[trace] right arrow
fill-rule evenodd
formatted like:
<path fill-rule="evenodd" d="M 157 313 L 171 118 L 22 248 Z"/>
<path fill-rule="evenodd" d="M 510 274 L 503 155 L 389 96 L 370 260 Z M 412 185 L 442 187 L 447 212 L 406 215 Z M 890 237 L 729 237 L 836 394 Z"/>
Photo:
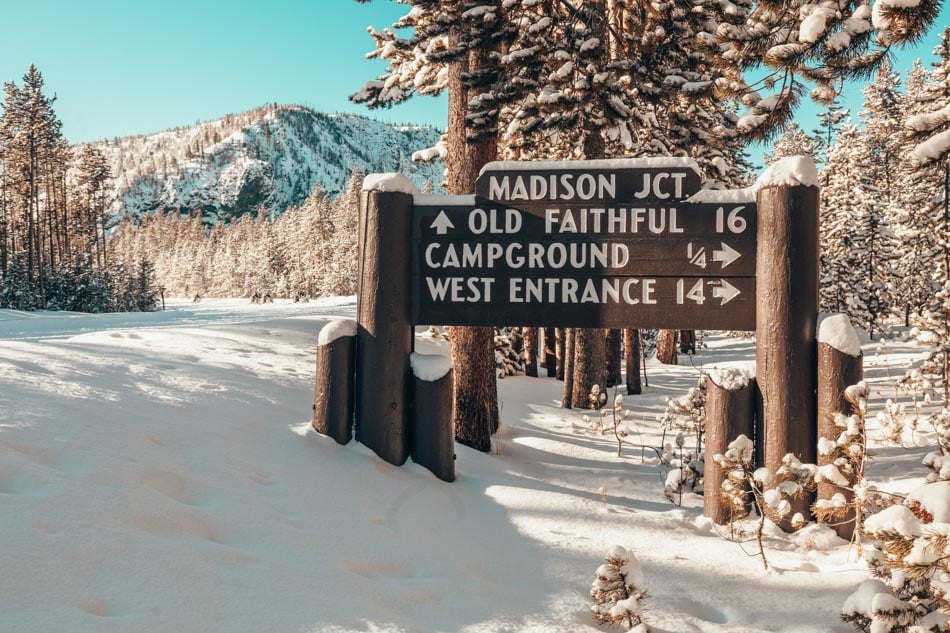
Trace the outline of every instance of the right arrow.
<path fill-rule="evenodd" d="M 722 299 L 720 305 L 724 305 L 742 293 L 737 288 L 724 279 L 721 279 L 719 286 L 714 287 L 712 291 L 713 297 Z"/>
<path fill-rule="evenodd" d="M 444 210 L 442 210 L 430 226 L 430 228 L 435 228 L 438 235 L 445 235 L 450 228 L 455 228 L 455 226 L 448 217 Z"/>
<path fill-rule="evenodd" d="M 712 256 L 712 260 L 722 262 L 722 268 L 726 267 L 740 258 L 742 254 L 723 242 L 721 242 L 722 250 L 714 250 Z"/>

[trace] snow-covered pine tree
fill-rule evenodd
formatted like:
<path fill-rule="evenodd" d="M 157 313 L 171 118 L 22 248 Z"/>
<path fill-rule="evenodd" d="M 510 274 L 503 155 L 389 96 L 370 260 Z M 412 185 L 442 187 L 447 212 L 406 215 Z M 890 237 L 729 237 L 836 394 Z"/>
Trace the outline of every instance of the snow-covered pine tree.
<path fill-rule="evenodd" d="M 850 113 L 848 109 L 841 107 L 837 95 L 818 116 L 819 127 L 812 129 L 810 136 L 814 143 L 814 154 L 818 162 L 823 165 L 827 162 L 827 153 L 842 125 L 846 123 Z M 820 185 L 824 186 L 824 182 L 820 180 Z"/>
<path fill-rule="evenodd" d="M 765 157 L 766 164 L 770 165 L 785 157 L 801 155 L 815 158 L 815 140 L 800 129 L 797 123 L 793 121 L 788 124 L 773 144 L 771 152 L 767 153 Z"/>
<path fill-rule="evenodd" d="M 892 303 L 894 312 L 902 316 L 905 326 L 910 326 L 912 316 L 920 313 L 928 303 L 934 292 L 932 276 L 934 260 L 940 257 L 940 249 L 934 238 L 933 229 L 940 213 L 934 214 L 933 207 L 938 204 L 937 193 L 942 183 L 942 174 L 932 167 L 922 169 L 907 159 L 914 144 L 901 134 L 901 164 L 898 175 L 901 204 L 890 209 L 890 227 L 899 246 L 900 256 L 893 262 L 894 282 Z M 901 98 L 901 112 L 907 117 L 928 111 L 933 105 L 934 94 L 930 85 L 932 77 L 918 58 L 906 76 L 905 91 Z"/>
<path fill-rule="evenodd" d="M 821 269 L 820 292 L 820 307 L 823 312 L 845 312 L 854 323 L 867 323 L 870 318 L 865 298 L 870 294 L 864 275 L 856 275 L 855 271 L 864 270 L 862 246 L 854 232 L 855 217 L 859 214 L 860 201 L 854 196 L 854 188 L 860 177 L 860 167 L 855 152 L 861 142 L 861 130 L 847 124 L 839 133 L 835 141 L 829 149 L 827 160 L 822 171 L 823 186 L 821 190 L 820 255 Z"/>
<path fill-rule="evenodd" d="M 715 35 L 723 45 L 717 63 L 724 76 L 717 80 L 717 88 L 724 94 L 740 98 L 750 109 L 739 119 L 738 129 L 746 138 L 768 140 L 791 118 L 808 82 L 814 83 L 811 98 L 821 104 L 831 104 L 844 80 L 866 79 L 894 47 L 900 47 L 918 40 L 938 16 L 941 3 L 937 0 L 926 0 L 910 3 L 899 0 L 879 0 L 872 5 L 863 1 L 813 3 L 803 0 L 788 2 L 735 2 L 733 11 L 746 17 L 744 24 L 724 23 L 717 26 Z M 763 65 L 769 72 L 751 87 L 742 78 L 746 70 Z M 766 90 L 770 93 L 762 96 L 758 90 Z"/>
<path fill-rule="evenodd" d="M 873 578 L 862 583 L 843 605 L 841 617 L 863 633 L 950 633 L 950 541 L 950 481 L 943 480 L 927 484 L 910 493 L 904 501 L 890 506 L 868 518 L 863 529 L 863 538 L 874 545 L 864 554 Z"/>
<path fill-rule="evenodd" d="M 606 554 L 606 562 L 598 568 L 589 594 L 595 603 L 591 608 L 595 620 L 601 624 L 619 625 L 635 633 L 646 633 L 649 629 L 643 621 L 644 602 L 648 595 L 643 586 L 644 581 L 642 568 L 634 553 L 621 546 L 614 546 Z"/>
<path fill-rule="evenodd" d="M 913 322 L 918 340 L 931 348 L 920 365 L 909 373 L 904 382 L 908 388 L 940 403 L 942 409 L 928 417 L 936 432 L 941 455 L 950 455 L 950 26 L 942 34 L 940 43 L 935 50 L 938 60 L 921 100 L 928 104 L 924 114 L 915 114 L 905 123 L 918 143 L 913 149 L 912 158 L 916 165 L 915 175 L 922 181 L 934 183 L 933 196 L 921 209 L 919 231 L 915 232 L 919 243 L 914 245 L 932 257 L 926 264 L 929 268 L 932 292 Z"/>
<path fill-rule="evenodd" d="M 858 217 L 854 218 L 855 242 L 863 260 L 861 268 L 866 293 L 862 298 L 867 308 L 868 319 L 862 324 L 872 335 L 882 327 L 882 321 L 890 314 L 892 302 L 896 300 L 894 266 L 899 254 L 899 244 L 894 237 L 893 228 L 903 207 L 903 149 L 901 138 L 903 118 L 899 74 L 892 71 L 886 59 L 880 66 L 873 82 L 864 89 L 864 109 L 860 114 L 864 129 L 851 155 L 860 168 L 859 177 L 852 191 L 858 201 Z"/>

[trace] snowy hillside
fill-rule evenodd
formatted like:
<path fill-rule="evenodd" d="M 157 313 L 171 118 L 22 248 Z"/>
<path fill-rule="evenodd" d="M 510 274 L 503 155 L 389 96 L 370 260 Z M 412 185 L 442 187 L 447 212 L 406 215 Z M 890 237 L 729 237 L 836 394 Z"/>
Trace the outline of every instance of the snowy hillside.
<path fill-rule="evenodd" d="M 226 220 L 263 207 L 280 212 L 303 201 L 316 183 L 332 195 L 341 191 L 355 167 L 366 173 L 398 171 L 409 176 L 421 188 L 428 178 L 438 185 L 442 178 L 443 164 L 422 165 L 411 163 L 412 152 L 435 145 L 441 135 L 435 128 L 420 126 L 396 126 L 354 115 L 320 113 L 301 106 L 270 106 L 192 126 L 150 135 L 120 138 L 93 144 L 105 153 L 115 179 L 109 207 L 114 216 L 125 214 L 137 216 L 161 208 L 189 213 L 200 211 L 207 221 Z"/>
<path fill-rule="evenodd" d="M 457 444 L 458 481 L 446 485 L 419 466 L 391 467 L 355 441 L 344 448 L 310 430 L 315 343 L 323 325 L 355 310 L 353 299 L 334 298 L 307 304 L 254 304 L 232 300 L 172 304 L 166 312 L 105 315 L 0 311 L 0 544 L 0 618 L 0 632 L 289 632 L 603 632 L 591 617 L 588 590 L 607 549 L 618 543 L 634 551 L 643 565 L 649 623 L 653 633 L 847 633 L 853 629 L 837 617 L 846 598 L 868 574 L 827 527 L 810 526 L 795 536 L 768 528 L 769 571 L 745 552 L 754 547 L 725 541 L 702 515 L 702 498 L 688 493 L 679 508 L 663 496 L 664 469 L 652 451 L 627 447 L 619 459 L 612 436 L 591 432 L 578 411 L 558 407 L 562 384 L 551 378 L 509 378 L 498 383 L 504 423 L 490 455 Z M 651 361 L 645 394 L 626 397 L 642 441 L 654 446 L 662 442 L 655 415 L 697 381 L 689 364 L 662 367 Z M 869 475 L 890 489 L 907 490 L 920 485 L 922 448 L 880 447 Z M 892 392 L 886 377 L 921 349 L 895 342 L 885 357 L 865 345 L 874 409 Z M 695 361 L 707 367 L 747 363 L 755 353 L 750 340 L 709 336 Z M 419 331 L 415 344 L 420 351 L 447 354 L 447 343 Z"/>

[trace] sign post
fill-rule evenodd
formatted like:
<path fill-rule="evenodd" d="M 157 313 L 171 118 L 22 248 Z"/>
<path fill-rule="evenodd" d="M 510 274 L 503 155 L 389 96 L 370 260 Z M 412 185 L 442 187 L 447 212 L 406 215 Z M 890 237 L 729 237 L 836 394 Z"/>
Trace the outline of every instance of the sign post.
<path fill-rule="evenodd" d="M 545 366 L 552 373 L 552 328 L 632 328 L 756 330 L 756 441 L 758 462 L 775 470 L 789 451 L 805 462 L 816 461 L 816 340 L 818 265 L 818 189 L 810 184 L 765 184 L 754 201 L 746 191 L 699 197 L 700 175 L 692 160 L 663 158 L 604 161 L 490 163 L 478 178 L 474 196 L 415 196 L 404 187 L 364 190 L 360 222 L 360 264 L 357 353 L 356 408 L 357 438 L 392 464 L 404 463 L 416 429 L 407 421 L 408 371 L 413 324 L 480 326 L 513 324 L 544 329 Z M 435 456 L 444 479 L 450 476 L 448 453 Z M 571 359 L 571 338 L 558 343 L 565 363 Z M 792 160 L 785 168 L 815 167 Z M 796 508 L 806 512 L 807 499 Z"/>

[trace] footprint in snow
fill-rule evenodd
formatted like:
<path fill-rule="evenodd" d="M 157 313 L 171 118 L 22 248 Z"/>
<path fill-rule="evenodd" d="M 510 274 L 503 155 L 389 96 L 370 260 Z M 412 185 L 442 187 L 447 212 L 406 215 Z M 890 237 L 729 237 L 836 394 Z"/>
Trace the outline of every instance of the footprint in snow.
<path fill-rule="evenodd" d="M 202 506 L 207 505 L 206 501 L 199 492 L 196 486 L 180 475 L 174 472 L 165 470 L 151 470 L 142 474 L 139 479 L 140 483 L 163 495 L 180 503 L 191 506 Z"/>
<path fill-rule="evenodd" d="M 0 464 L 0 494 L 29 496 L 27 495 L 41 495 L 50 491 L 48 483 L 39 480 L 28 473 L 9 464 Z"/>
<path fill-rule="evenodd" d="M 679 598 L 677 607 L 680 612 L 685 615 L 694 617 L 700 620 L 716 624 L 727 624 L 729 620 L 728 615 L 723 611 L 713 606 L 688 598 Z"/>
<path fill-rule="evenodd" d="M 113 602 L 102 599 L 87 599 L 78 602 L 75 606 L 81 611 L 93 616 L 106 618 L 119 617 L 126 614 L 116 606 Z"/>
<path fill-rule="evenodd" d="M 195 513 L 184 512 L 176 514 L 152 515 L 142 515 L 129 518 L 126 523 L 131 527 L 145 533 L 166 537 L 174 537 L 189 536 L 219 544 L 224 544 L 220 534 L 204 517 Z"/>

